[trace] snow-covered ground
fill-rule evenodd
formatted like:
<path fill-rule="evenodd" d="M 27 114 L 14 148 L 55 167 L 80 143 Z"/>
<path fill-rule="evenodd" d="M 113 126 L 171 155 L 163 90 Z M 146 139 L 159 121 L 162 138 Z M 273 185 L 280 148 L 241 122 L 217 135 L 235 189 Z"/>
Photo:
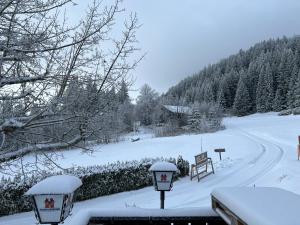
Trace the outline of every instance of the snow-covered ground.
<path fill-rule="evenodd" d="M 261 186 L 280 187 L 300 194 L 300 163 L 297 159 L 296 149 L 298 142 L 297 138 L 300 133 L 300 116 L 290 116 L 280 117 L 273 113 L 257 114 L 245 117 L 226 118 L 224 122 L 227 129 L 216 133 L 197 135 L 184 135 L 175 137 L 157 138 L 144 138 L 136 142 L 126 141 L 114 144 L 95 146 L 93 155 L 83 154 L 78 150 L 64 152 L 64 158 L 57 161 L 64 167 L 69 167 L 73 165 L 90 165 L 103 164 L 110 162 L 137 159 L 148 157 L 175 157 L 181 155 L 192 163 L 195 155 L 201 152 L 201 138 L 203 143 L 203 150 L 208 151 L 208 155 L 213 158 L 216 169 L 216 174 L 207 177 L 198 182 L 196 180 L 190 181 L 188 177 L 181 179 L 175 183 L 172 191 L 166 194 L 166 208 L 199 207 L 210 205 L 210 192 L 217 187 L 240 186 Z M 137 191 L 126 192 L 98 198 L 74 204 L 73 215 L 81 209 L 92 208 L 99 208 L 112 209 L 129 207 L 150 208 L 159 208 L 159 193 L 155 192 L 151 186 Z M 0 225 L 31 225 L 35 224 L 34 214 L 30 212 L 0 218 Z M 223 155 L 224 160 L 220 162 L 217 155 L 213 150 L 224 146 L 226 151 Z M 64 223 L 72 225 L 72 216 Z"/>

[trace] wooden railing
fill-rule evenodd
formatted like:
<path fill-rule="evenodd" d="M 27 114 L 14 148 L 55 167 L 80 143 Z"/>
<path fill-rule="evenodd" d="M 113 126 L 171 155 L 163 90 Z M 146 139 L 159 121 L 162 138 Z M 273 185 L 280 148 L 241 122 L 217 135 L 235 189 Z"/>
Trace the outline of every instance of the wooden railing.
<path fill-rule="evenodd" d="M 72 215 L 68 224 L 77 225 L 146 225 L 186 225 L 190 224 L 205 225 L 227 225 L 217 213 L 210 207 L 177 208 L 169 209 L 145 209 L 137 207 L 130 207 L 126 208 L 107 208 L 105 209 L 101 208 L 83 209 L 77 212 Z"/>
<path fill-rule="evenodd" d="M 170 224 L 179 225 L 190 225 L 188 224 L 194 225 L 192 224 L 199 225 L 226 225 L 226 224 L 221 218 L 221 217 L 216 216 L 210 217 L 212 216 L 202 216 L 200 217 L 92 217 L 89 222 L 88 225 L 98 225 L 102 224 L 103 225 L 149 225 L 172 225 Z"/>

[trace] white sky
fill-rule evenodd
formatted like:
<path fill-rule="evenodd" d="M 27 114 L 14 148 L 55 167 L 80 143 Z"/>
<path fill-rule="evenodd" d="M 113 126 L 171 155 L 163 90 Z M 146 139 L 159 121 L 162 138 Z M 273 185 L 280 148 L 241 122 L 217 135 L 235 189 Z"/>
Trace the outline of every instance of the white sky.
<path fill-rule="evenodd" d="M 300 0 L 124 0 L 123 6 L 126 10 L 125 14 L 136 11 L 139 21 L 143 25 L 138 32 L 137 37 L 144 52 L 147 52 L 146 58 L 142 61 L 137 69 L 132 74 L 137 80 L 131 89 L 137 89 L 146 83 L 161 93 L 167 91 L 169 87 L 176 84 L 182 79 L 199 71 L 205 66 L 211 63 L 216 63 L 221 59 L 236 53 L 241 49 L 246 49 L 258 42 L 271 38 L 281 37 L 285 35 L 289 37 L 295 35 L 300 34 L 300 21 L 299 17 L 300 7 Z M 77 17 L 82 12 L 84 7 L 90 0 L 77 0 L 78 5 L 72 10 L 72 14 Z M 134 97 L 138 94 L 138 91 L 131 92 L 131 96 Z"/>

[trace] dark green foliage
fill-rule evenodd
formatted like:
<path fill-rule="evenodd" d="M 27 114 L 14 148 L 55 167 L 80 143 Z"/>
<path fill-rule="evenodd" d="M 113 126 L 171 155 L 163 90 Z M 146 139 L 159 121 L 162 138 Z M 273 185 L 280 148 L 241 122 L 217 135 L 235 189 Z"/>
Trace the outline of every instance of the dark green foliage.
<path fill-rule="evenodd" d="M 294 99 L 293 105 L 295 108 L 300 107 L 300 71 L 299 71 L 297 79 L 295 84 L 294 93 L 295 101 Z"/>
<path fill-rule="evenodd" d="M 176 96 L 182 102 L 189 104 L 207 102 L 216 102 L 227 112 L 233 112 L 237 115 L 245 115 L 257 112 L 280 111 L 289 108 L 294 108 L 299 105 L 296 90 L 300 88 L 300 83 L 296 82 L 300 64 L 300 36 L 290 38 L 286 38 L 264 41 L 255 45 L 246 51 L 241 51 L 237 54 L 222 60 L 216 64 L 208 66 L 198 73 L 183 80 L 177 85 L 170 88 L 163 98 L 168 100 L 168 104 L 176 105 L 176 101 L 172 101 L 172 96 Z M 238 91 L 238 82 L 243 75 L 243 82 L 248 92 Z M 237 103 L 247 106 L 240 113 L 237 109 Z"/>
<path fill-rule="evenodd" d="M 252 107 L 251 102 L 250 96 L 247 88 L 244 83 L 243 78 L 244 77 L 240 77 L 235 98 L 233 109 L 234 114 L 238 116 L 243 116 L 249 114 L 250 111 Z"/>
<path fill-rule="evenodd" d="M 189 162 L 183 159 L 181 155 L 177 158 L 177 167 L 180 172 L 180 176 L 183 177 L 189 174 Z"/>
<path fill-rule="evenodd" d="M 256 107 L 258 112 L 267 112 L 272 110 L 272 104 L 274 96 L 273 83 L 273 77 L 272 77 L 270 65 L 267 63 L 266 65 L 262 67 L 257 86 L 257 96 L 260 96 L 256 98 Z"/>
<path fill-rule="evenodd" d="M 77 192 L 76 195 L 76 201 L 80 201 L 121 192 L 135 190 L 152 185 L 152 178 L 150 173 L 148 170 L 154 162 L 164 160 L 176 164 L 176 159 L 172 158 L 168 159 L 158 159 L 144 159 L 140 161 L 119 162 L 102 166 L 82 167 L 72 168 L 67 170 L 66 173 L 74 175 L 81 178 L 83 184 Z M 52 173 L 46 172 L 38 177 L 32 177 L 24 182 L 18 177 L 12 181 L 9 179 L 2 179 L 0 187 L 0 216 L 12 214 L 20 212 L 29 211 L 32 209 L 31 203 L 29 198 L 23 196 L 24 194 L 31 186 L 49 176 L 60 174 L 58 173 Z M 188 175 L 189 171 L 189 163 L 180 156 L 177 161 L 177 166 L 180 172 L 176 175 L 176 179 Z"/>
<path fill-rule="evenodd" d="M 203 102 L 204 103 L 198 104 L 194 104 L 193 109 L 192 107 L 192 112 L 188 117 L 188 125 L 189 131 L 192 131 L 197 133 L 210 132 L 214 132 L 222 128 L 221 126 L 222 120 L 222 115 L 220 107 L 216 104 Z"/>
<path fill-rule="evenodd" d="M 295 102 L 296 98 L 295 94 L 295 90 L 297 87 L 297 82 L 299 69 L 297 64 L 293 68 L 291 75 L 291 77 L 289 83 L 287 98 L 288 109 L 289 108 L 294 108 L 295 106 Z"/>

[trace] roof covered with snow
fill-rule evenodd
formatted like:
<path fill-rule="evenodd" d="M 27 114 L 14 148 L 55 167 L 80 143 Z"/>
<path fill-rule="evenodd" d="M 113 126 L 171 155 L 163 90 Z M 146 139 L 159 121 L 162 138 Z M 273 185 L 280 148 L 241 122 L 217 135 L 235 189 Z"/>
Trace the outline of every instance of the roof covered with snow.
<path fill-rule="evenodd" d="M 279 188 L 263 187 L 250 188 L 248 187 L 238 187 L 234 188 L 219 188 L 213 191 L 211 194 L 232 212 L 239 217 L 245 222 L 250 225 L 292 225 L 299 224 L 300 196 L 296 194 Z"/>
<path fill-rule="evenodd" d="M 28 190 L 25 194 L 26 195 L 49 194 L 66 194 L 74 192 L 76 189 L 82 185 L 82 183 L 80 179 L 74 176 L 68 175 L 59 175 L 57 176 L 52 176 L 47 178 L 36 184 Z"/>
<path fill-rule="evenodd" d="M 174 164 L 167 162 L 157 162 L 153 164 L 149 169 L 149 171 L 172 171 L 176 172 L 178 170 L 176 166 Z"/>
<path fill-rule="evenodd" d="M 179 106 L 167 105 L 163 105 L 163 107 L 167 109 L 169 111 L 174 113 L 185 114 L 192 114 L 192 109 L 190 107 L 186 106 Z"/>

